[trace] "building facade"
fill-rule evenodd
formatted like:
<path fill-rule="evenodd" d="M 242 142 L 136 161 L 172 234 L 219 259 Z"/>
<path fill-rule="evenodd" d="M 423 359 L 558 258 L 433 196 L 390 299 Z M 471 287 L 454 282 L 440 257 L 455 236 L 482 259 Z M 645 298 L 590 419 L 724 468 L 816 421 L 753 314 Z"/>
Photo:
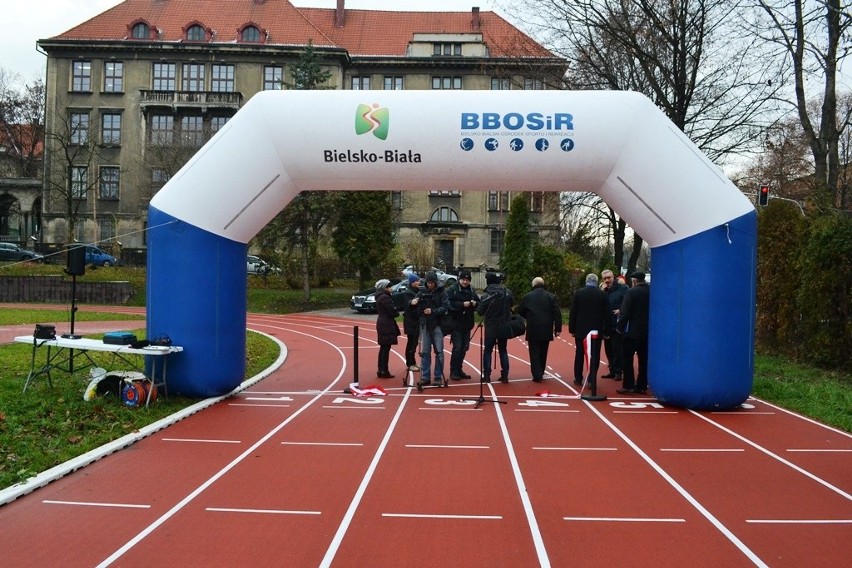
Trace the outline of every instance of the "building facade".
<path fill-rule="evenodd" d="M 146 248 L 147 208 L 150 199 L 187 160 L 255 94 L 263 90 L 294 88 L 294 67 L 309 45 L 329 76 L 327 88 L 364 90 L 499 89 L 540 89 L 560 87 L 566 64 L 496 14 L 473 8 L 467 12 L 401 12 L 345 9 L 344 0 L 327 9 L 297 7 L 287 0 L 211 0 L 207 2 L 182 2 L 178 0 L 128 0 L 60 35 L 38 41 L 47 58 L 45 177 L 41 237 L 47 243 L 121 241 L 125 247 Z M 445 266 L 497 266 L 510 195 L 485 189 L 481 192 L 391 192 L 400 238 L 430 238 L 436 246 L 436 262 Z M 558 237 L 558 201 L 555 194 L 534 194 L 529 197 L 535 228 L 543 240 Z"/>

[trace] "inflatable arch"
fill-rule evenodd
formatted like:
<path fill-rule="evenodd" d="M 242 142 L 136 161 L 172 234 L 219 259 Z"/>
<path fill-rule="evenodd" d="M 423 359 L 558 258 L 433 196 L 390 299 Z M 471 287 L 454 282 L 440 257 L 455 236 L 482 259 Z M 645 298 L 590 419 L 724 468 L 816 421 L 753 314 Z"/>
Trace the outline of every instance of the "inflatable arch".
<path fill-rule="evenodd" d="M 591 191 L 597 193 L 645 239 L 653 251 L 648 375 L 655 395 L 665 403 L 693 409 L 722 409 L 737 406 L 749 396 L 752 387 L 756 241 L 756 212 L 748 199 L 644 96 L 631 92 L 499 91 L 278 91 L 257 93 L 150 201 L 149 230 L 147 336 L 165 333 L 186 350 L 169 364 L 170 391 L 198 397 L 220 395 L 238 386 L 245 372 L 246 285 L 245 256 L 249 240 L 302 190 L 416 190 Z"/>

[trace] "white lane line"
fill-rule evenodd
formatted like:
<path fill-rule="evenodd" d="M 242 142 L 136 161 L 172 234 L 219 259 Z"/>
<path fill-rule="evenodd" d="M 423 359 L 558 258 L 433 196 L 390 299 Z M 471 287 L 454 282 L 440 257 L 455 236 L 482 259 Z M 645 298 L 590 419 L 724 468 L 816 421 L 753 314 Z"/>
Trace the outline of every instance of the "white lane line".
<path fill-rule="evenodd" d="M 747 519 L 746 522 L 756 524 L 852 524 L 852 519 Z"/>
<path fill-rule="evenodd" d="M 617 451 L 617 448 L 611 447 L 533 447 L 532 450 L 542 450 L 565 451 Z"/>
<path fill-rule="evenodd" d="M 618 428 L 589 401 L 583 401 L 588 408 L 621 439 L 629 446 L 678 493 L 747 557 L 757 566 L 764 568 L 769 568 L 767 564 L 763 561 L 743 542 L 682 486 L 622 431 Z"/>
<path fill-rule="evenodd" d="M 563 517 L 563 520 L 570 521 L 581 521 L 604 522 L 653 522 L 676 523 L 686 523 L 685 519 L 679 518 L 637 518 L 601 517 Z"/>
<path fill-rule="evenodd" d="M 449 449 L 490 449 L 490 446 L 472 445 L 439 445 L 417 444 L 406 444 L 405 447 L 408 448 L 426 448 Z"/>
<path fill-rule="evenodd" d="M 252 455 L 256 449 L 265 443 L 309 408 L 315 403 L 323 398 L 325 392 L 329 390 L 340 381 L 346 370 L 345 357 L 341 350 L 330 342 L 320 337 L 285 328 L 276 328 L 296 334 L 304 335 L 325 343 L 338 352 L 340 358 L 344 363 L 337 375 L 324 390 L 307 401 L 283 421 L 273 428 L 238 456 L 191 492 L 185 497 L 108 557 L 98 564 L 98 568 L 108 567 L 112 564 L 181 510 L 244 460 Z"/>
<path fill-rule="evenodd" d="M 292 442 L 284 441 L 280 443 L 283 445 L 312 446 L 351 446 L 360 447 L 364 445 L 363 443 L 346 443 L 324 442 Z"/>
<path fill-rule="evenodd" d="M 760 403 L 775 409 L 781 413 L 785 413 L 820 427 L 849 438 L 852 438 L 852 433 L 846 432 L 801 415 L 789 410 L 775 405 L 757 398 L 751 397 L 749 398 L 753 400 L 759 401 Z"/>
<path fill-rule="evenodd" d="M 216 512 L 249 513 L 262 514 L 275 514 L 298 515 L 321 515 L 321 511 L 310 511 L 288 510 L 257 509 L 229 508 L 207 507 L 205 511 Z"/>
<path fill-rule="evenodd" d="M 177 438 L 162 438 L 161 441 L 172 442 L 183 442 L 206 443 L 214 443 L 235 444 L 239 444 L 243 442 L 237 440 L 228 440 L 206 439 Z"/>
<path fill-rule="evenodd" d="M 392 420 L 357 490 L 321 562 L 319 567 L 327 567 L 331 565 L 338 551 L 343 539 L 351 524 L 355 514 L 380 460 L 399 421 L 402 413 L 409 399 L 408 393 L 402 399 Z"/>
<path fill-rule="evenodd" d="M 787 449 L 786 452 L 824 452 L 831 453 L 838 452 L 836 453 L 852 452 L 852 449 L 811 449 L 804 448 L 800 449 Z"/>
<path fill-rule="evenodd" d="M 545 409 L 539 408 L 537 409 L 515 409 L 515 412 L 541 412 L 548 413 L 546 412 L 555 413 L 579 413 L 579 410 L 559 409 Z"/>
<path fill-rule="evenodd" d="M 254 403 L 250 404 L 234 403 L 228 403 L 228 406 L 249 407 L 258 407 L 256 408 L 265 407 L 288 408 L 292 405 L 282 404 L 258 404 Z"/>
<path fill-rule="evenodd" d="M 113 503 L 83 502 L 70 501 L 52 500 L 43 500 L 42 503 L 49 504 L 83 506 L 100 507 L 123 508 L 134 508 L 147 509 L 151 507 L 150 505 L 133 504 Z"/>
<path fill-rule="evenodd" d="M 501 405 L 497 404 L 494 406 L 516 483 L 523 506 L 531 535 L 536 551 L 540 567 L 547 568 L 551 566 L 547 552 L 525 483 L 503 414 Z M 492 385 L 488 384 L 488 388 L 493 399 L 497 397 L 496 393 Z"/>
<path fill-rule="evenodd" d="M 324 409 L 355 410 L 384 410 L 387 408 L 383 406 L 357 406 L 329 405 L 325 405 L 321 407 Z"/>
<path fill-rule="evenodd" d="M 271 402 L 276 400 L 281 401 L 291 402 L 293 401 L 292 397 L 286 396 L 281 396 L 276 398 L 268 397 L 246 396 L 241 398 L 245 400 L 250 400 Z"/>
<path fill-rule="evenodd" d="M 381 517 L 406 518 L 446 519 L 482 520 L 501 520 L 504 518 L 500 515 L 461 515 L 439 514 L 418 514 L 396 513 L 383 513 Z"/>
<path fill-rule="evenodd" d="M 417 410 L 426 411 L 463 411 L 468 412 L 472 410 L 480 411 L 484 409 L 479 408 L 473 409 L 474 408 L 456 407 L 433 407 L 421 407 Z"/>
<path fill-rule="evenodd" d="M 746 451 L 742 448 L 661 448 L 660 451 L 663 452 L 743 452 Z"/>
<path fill-rule="evenodd" d="M 714 426 L 738 439 L 798 472 L 813 480 L 848 500 L 852 501 L 852 495 L 787 460 L 764 447 L 729 429 L 715 422 L 693 410 L 689 410 L 689 412 Z"/>
<path fill-rule="evenodd" d="M 618 414 L 637 414 L 641 415 L 662 414 L 678 414 L 678 411 L 649 411 L 639 409 L 641 410 L 614 410 L 613 413 Z"/>
<path fill-rule="evenodd" d="M 746 411 L 740 410 L 742 411 L 713 411 L 709 414 L 720 415 L 740 415 L 744 416 L 759 415 L 775 415 L 775 412 L 771 412 L 751 411 L 750 410 Z"/>

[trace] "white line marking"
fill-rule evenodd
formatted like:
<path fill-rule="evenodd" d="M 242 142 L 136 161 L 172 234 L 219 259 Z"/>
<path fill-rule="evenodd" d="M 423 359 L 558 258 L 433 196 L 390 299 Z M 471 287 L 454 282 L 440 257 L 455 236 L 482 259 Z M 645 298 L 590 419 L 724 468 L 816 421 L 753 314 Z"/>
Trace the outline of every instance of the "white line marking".
<path fill-rule="evenodd" d="M 226 440 L 204 439 L 195 439 L 173 438 L 162 438 L 161 441 L 174 442 L 186 442 L 209 443 L 241 444 L 242 442 L 238 440 Z"/>
<path fill-rule="evenodd" d="M 753 551 L 734 534 L 682 486 L 623 432 L 619 429 L 589 401 L 582 402 L 619 437 L 629 446 L 667 482 L 703 516 L 747 557 L 756 565 L 762 568 L 770 568 Z"/>
<path fill-rule="evenodd" d="M 454 519 L 477 520 L 501 520 L 504 518 L 499 515 L 460 515 L 438 514 L 417 514 L 395 513 L 383 513 L 381 517 L 406 518 L 418 518 L 441 519 Z"/>
<path fill-rule="evenodd" d="M 466 411 L 475 410 L 479 411 L 484 409 L 478 408 L 474 409 L 469 407 L 437 407 L 432 406 L 428 407 L 421 407 L 417 410 L 430 411 Z"/>
<path fill-rule="evenodd" d="M 566 451 L 617 451 L 617 448 L 603 447 L 533 447 L 532 450 L 543 450 Z"/>
<path fill-rule="evenodd" d="M 852 519 L 747 519 L 746 523 L 765 524 L 852 524 Z"/>
<path fill-rule="evenodd" d="M 204 510 L 214 512 L 224 512 L 247 513 L 272 514 L 304 515 L 320 515 L 321 511 L 308 511 L 286 510 L 247 509 L 235 508 L 225 508 L 209 507 Z"/>
<path fill-rule="evenodd" d="M 643 415 L 660 414 L 677 414 L 677 411 L 658 411 L 636 410 L 616 410 L 612 413 L 619 414 L 639 414 Z"/>
<path fill-rule="evenodd" d="M 380 460 L 399 421 L 403 410 L 409 400 L 408 391 L 402 399 L 386 432 L 345 514 L 319 566 L 328 568 L 332 563 L 355 514 Z"/>
<path fill-rule="evenodd" d="M 295 445 L 318 446 L 356 446 L 358 447 L 363 446 L 363 443 L 345 443 L 323 442 L 292 442 L 284 441 L 280 443 L 283 445 Z"/>
<path fill-rule="evenodd" d="M 746 451 L 742 448 L 661 448 L 660 451 L 665 452 L 743 452 Z"/>
<path fill-rule="evenodd" d="M 275 400 L 292 402 L 293 401 L 292 397 L 286 396 L 281 396 L 277 398 L 266 397 L 248 396 L 245 396 L 243 400 L 269 401 L 273 401 Z"/>
<path fill-rule="evenodd" d="M 775 405 L 757 398 L 751 397 L 750 398 L 777 410 L 777 411 L 791 415 L 812 424 L 839 434 L 848 438 L 852 438 L 852 433 L 846 432 L 841 430 L 821 423 L 817 421 L 801 415 L 784 408 Z"/>
<path fill-rule="evenodd" d="M 555 413 L 579 413 L 579 410 L 557 409 L 547 409 L 539 408 L 537 409 L 515 409 L 515 412 L 541 412 L 548 413 L 546 412 Z"/>
<path fill-rule="evenodd" d="M 280 404 L 252 404 L 232 403 L 228 403 L 228 406 L 252 407 L 269 407 L 284 408 L 288 408 L 292 405 Z"/>
<path fill-rule="evenodd" d="M 786 452 L 829 452 L 827 453 L 837 452 L 841 453 L 846 452 L 852 452 L 852 449 L 787 449 Z"/>
<path fill-rule="evenodd" d="M 679 518 L 628 518 L 606 517 L 563 517 L 563 520 L 570 521 L 621 522 L 657 522 L 678 523 L 682 523 L 686 522 L 685 519 Z"/>
<path fill-rule="evenodd" d="M 324 409 L 357 410 L 384 410 L 387 408 L 383 406 L 362 406 L 354 407 L 356 406 L 330 405 L 325 405 L 321 407 Z"/>
<path fill-rule="evenodd" d="M 740 411 L 713 411 L 709 414 L 722 415 L 741 415 L 745 416 L 758 415 L 774 415 L 777 413 L 771 412 L 749 411 L 742 410 Z"/>
<path fill-rule="evenodd" d="M 72 505 L 77 506 L 105 507 L 122 508 L 138 508 L 147 509 L 151 507 L 150 505 L 131 504 L 113 503 L 82 502 L 54 500 L 43 500 L 42 502 L 46 504 Z"/>
<path fill-rule="evenodd" d="M 427 448 L 450 449 L 490 449 L 490 447 L 488 446 L 472 445 L 474 446 L 466 445 L 438 445 L 416 444 L 406 444 L 405 447 L 408 448 Z"/>
<path fill-rule="evenodd" d="M 690 409 L 689 412 L 716 427 L 742 441 L 800 473 L 849 500 L 852 501 L 852 495 L 798 466 L 754 442 L 727 428 Z"/>

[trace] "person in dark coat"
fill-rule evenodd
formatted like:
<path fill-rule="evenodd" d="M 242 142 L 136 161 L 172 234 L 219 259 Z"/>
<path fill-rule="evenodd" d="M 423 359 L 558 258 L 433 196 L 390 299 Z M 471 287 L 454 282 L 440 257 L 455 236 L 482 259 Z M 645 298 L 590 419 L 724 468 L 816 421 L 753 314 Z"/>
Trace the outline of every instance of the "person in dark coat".
<path fill-rule="evenodd" d="M 643 394 L 647 393 L 648 383 L 647 370 L 650 291 L 650 287 L 645 281 L 645 276 L 643 272 L 637 271 L 630 275 L 632 286 L 626 294 L 622 303 L 618 323 L 618 331 L 623 334 L 623 357 L 624 371 L 622 388 L 616 390 L 620 394 Z M 638 361 L 638 373 L 634 379 L 634 368 L 633 363 L 634 353 Z"/>
<path fill-rule="evenodd" d="M 601 274 L 604 291 L 607 295 L 611 314 L 610 321 L 611 330 L 615 330 L 617 323 L 621 304 L 626 293 L 629 288 L 614 277 L 614 273 L 610 270 L 604 270 Z M 604 348 L 608 362 L 609 372 L 601 377 L 611 379 L 622 380 L 623 376 L 622 354 L 622 336 L 617 333 L 610 333 L 609 337 L 604 337 Z"/>
<path fill-rule="evenodd" d="M 413 272 L 408 274 L 408 286 L 404 292 L 405 302 L 403 313 L 403 328 L 407 338 L 405 350 L 406 365 L 408 370 L 416 372 L 421 370 L 416 361 L 416 352 L 419 341 L 420 327 L 420 315 L 416 303 L 412 305 L 412 300 L 416 297 L 420 290 L 421 281 L 420 276 Z"/>
<path fill-rule="evenodd" d="M 395 319 L 398 313 L 391 297 L 390 286 L 390 280 L 382 279 L 375 283 L 376 293 L 375 297 L 376 301 L 377 318 L 376 322 L 377 340 L 379 346 L 377 378 L 394 378 L 389 369 L 389 355 L 392 345 L 397 344 L 400 333 L 399 327 Z"/>
<path fill-rule="evenodd" d="M 480 303 L 477 311 L 483 318 L 484 333 L 482 371 L 482 382 L 490 382 L 491 372 L 492 352 L 496 344 L 498 350 L 501 368 L 500 382 L 508 383 L 509 361 L 507 346 L 508 338 L 500 336 L 500 329 L 509 319 L 511 315 L 511 309 L 514 304 L 514 298 L 511 290 L 503 285 L 498 274 L 490 272 L 485 275 L 487 285 L 480 299 Z"/>
<path fill-rule="evenodd" d="M 449 311 L 449 304 L 445 289 L 440 283 L 436 271 L 428 271 L 425 276 L 426 284 L 412 302 L 418 307 L 420 318 L 420 342 L 421 366 L 422 374 L 420 384 L 425 386 L 431 384 L 433 374 L 435 385 L 441 385 L 444 381 L 443 371 L 444 355 L 443 333 L 440 323 L 441 317 Z M 435 354 L 434 369 L 432 367 L 432 350 Z"/>
<path fill-rule="evenodd" d="M 469 349 L 471 334 L 474 324 L 474 314 L 480 299 L 471 286 L 471 274 L 469 270 L 463 269 L 458 272 L 458 281 L 449 288 L 447 292 L 451 314 L 454 323 L 451 335 L 452 352 L 450 362 L 450 379 L 455 380 L 470 379 L 471 375 L 464 372 L 463 366 L 465 355 Z"/>
<path fill-rule="evenodd" d="M 587 274 L 585 286 L 575 292 L 569 315 L 569 333 L 574 337 L 576 347 L 574 363 L 574 384 L 582 386 L 583 380 L 584 359 L 588 354 L 589 362 L 589 369 L 588 380 L 594 391 L 595 383 L 600 360 L 600 351 L 602 338 L 611 332 L 609 303 L 606 293 L 599 289 L 597 274 Z M 597 331 L 596 336 L 591 336 L 589 353 L 586 353 L 585 340 L 591 331 Z"/>
<path fill-rule="evenodd" d="M 547 357 L 550 342 L 562 332 L 562 313 L 556 296 L 545 289 L 544 280 L 540 277 L 535 277 L 532 281 L 532 291 L 525 295 L 519 305 L 517 312 L 526 319 L 526 339 L 528 346 L 532 378 L 533 382 L 542 382 L 547 364 Z"/>

